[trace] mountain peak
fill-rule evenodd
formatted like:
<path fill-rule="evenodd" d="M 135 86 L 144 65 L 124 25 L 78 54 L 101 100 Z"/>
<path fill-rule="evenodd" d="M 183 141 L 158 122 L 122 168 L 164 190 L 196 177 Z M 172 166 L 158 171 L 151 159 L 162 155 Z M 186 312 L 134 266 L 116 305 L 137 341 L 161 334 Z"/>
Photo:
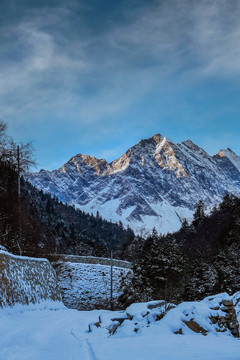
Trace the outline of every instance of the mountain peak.
<path fill-rule="evenodd" d="M 135 145 L 129 149 L 129 150 L 133 148 L 144 147 L 148 145 L 149 144 L 153 143 L 153 142 L 157 144 L 161 143 L 163 140 L 170 143 L 173 143 L 169 138 L 165 137 L 165 136 L 158 133 L 156 133 L 156 134 L 148 138 L 142 139 Z"/>
<path fill-rule="evenodd" d="M 188 139 L 184 141 L 181 143 L 187 146 L 196 146 L 195 142 L 194 144 L 192 140 Z"/>
<path fill-rule="evenodd" d="M 157 133 L 151 137 L 145 139 L 141 139 L 138 143 L 130 148 L 120 157 L 112 162 L 110 165 L 112 168 L 113 172 L 123 171 L 131 165 L 135 167 L 137 166 L 142 167 L 149 166 L 153 168 L 157 165 L 163 169 L 176 170 L 177 177 L 183 176 L 187 176 L 187 175 L 181 165 L 178 161 L 175 155 L 173 148 L 174 144 L 171 140 L 160 134 Z"/>
<path fill-rule="evenodd" d="M 64 172 L 65 173 L 72 169 L 76 168 L 79 174 L 83 173 L 86 168 L 91 168 L 89 169 L 93 170 L 96 175 L 104 175 L 109 172 L 110 167 L 109 166 L 108 162 L 104 159 L 97 159 L 95 156 L 85 155 L 79 153 L 71 158 L 70 160 L 59 169 L 60 172 Z"/>
<path fill-rule="evenodd" d="M 223 149 L 219 150 L 219 152 L 217 154 L 218 156 L 222 158 L 222 157 L 226 157 L 226 153 L 224 152 L 227 150 L 221 150 Z"/>
<path fill-rule="evenodd" d="M 217 155 L 222 158 L 225 157 L 236 167 L 239 172 L 240 170 L 240 157 L 234 152 L 229 148 L 225 149 L 221 149 L 218 153 Z"/>
<path fill-rule="evenodd" d="M 204 152 L 205 153 L 206 153 L 205 150 L 204 150 L 201 148 L 191 140 L 189 139 L 184 141 L 180 144 L 182 144 L 188 148 L 193 150 L 196 151 L 196 150 L 198 151 L 200 150 Z"/>
<path fill-rule="evenodd" d="M 165 136 L 162 135 L 158 133 L 151 137 L 151 139 L 152 139 L 157 143 L 161 142 L 163 140 L 167 141 L 165 142 L 173 143 L 171 139 L 170 139 Z"/>
<path fill-rule="evenodd" d="M 217 155 L 221 156 L 219 157 L 224 157 L 229 155 L 229 154 L 237 156 L 230 148 L 226 148 L 228 149 L 220 149 Z"/>

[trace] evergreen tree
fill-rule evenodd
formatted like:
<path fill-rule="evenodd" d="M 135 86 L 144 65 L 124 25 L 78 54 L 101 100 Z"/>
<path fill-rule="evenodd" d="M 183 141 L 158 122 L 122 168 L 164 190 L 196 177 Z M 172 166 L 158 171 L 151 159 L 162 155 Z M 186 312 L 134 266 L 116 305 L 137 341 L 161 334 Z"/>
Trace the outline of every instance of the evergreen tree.
<path fill-rule="evenodd" d="M 135 300 L 147 301 L 156 299 L 175 300 L 179 299 L 184 291 L 184 287 L 183 280 L 185 272 L 186 263 L 183 255 L 173 236 L 169 234 L 165 236 L 159 236 L 154 228 L 152 233 L 145 242 L 140 256 L 136 260 L 133 270 L 133 278 L 131 284 L 130 289 L 126 290 L 123 296 L 126 299 L 129 294 L 135 294 Z"/>
<path fill-rule="evenodd" d="M 199 300 L 209 295 L 217 293 L 218 285 L 218 274 L 213 264 L 209 264 L 205 262 L 200 258 L 193 260 L 188 269 L 188 275 L 186 281 L 185 291 L 183 297 L 184 300 Z"/>
<path fill-rule="evenodd" d="M 195 228 L 198 228 L 202 223 L 205 217 L 204 209 L 205 207 L 204 203 L 201 199 L 195 206 L 195 211 L 193 215 L 193 221 L 192 223 Z"/>

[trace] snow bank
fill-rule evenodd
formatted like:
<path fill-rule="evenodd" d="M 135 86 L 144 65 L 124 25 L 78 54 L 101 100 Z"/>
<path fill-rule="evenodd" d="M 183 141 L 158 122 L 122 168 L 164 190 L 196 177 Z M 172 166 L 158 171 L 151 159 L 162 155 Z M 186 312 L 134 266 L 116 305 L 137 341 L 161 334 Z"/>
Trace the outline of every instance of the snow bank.
<path fill-rule="evenodd" d="M 32 303 L 32 304 L 39 303 L 44 300 L 61 301 L 61 294 L 58 286 L 55 272 L 47 259 L 40 259 L 17 256 L 1 250 L 0 253 L 0 307 L 11 306 L 18 304 L 26 305 Z"/>

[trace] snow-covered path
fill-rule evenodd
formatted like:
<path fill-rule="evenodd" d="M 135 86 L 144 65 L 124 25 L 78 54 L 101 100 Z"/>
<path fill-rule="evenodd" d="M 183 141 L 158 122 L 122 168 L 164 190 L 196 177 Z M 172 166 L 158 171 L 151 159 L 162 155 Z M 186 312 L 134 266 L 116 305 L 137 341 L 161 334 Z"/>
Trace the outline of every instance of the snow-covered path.
<path fill-rule="evenodd" d="M 229 336 L 213 335 L 203 336 L 199 334 L 188 335 L 160 334 L 149 329 L 139 334 L 119 334 L 109 337 L 107 330 L 102 327 L 91 333 L 88 332 L 88 324 L 97 321 L 100 314 L 103 324 L 108 322 L 113 315 L 111 312 L 95 310 L 88 312 L 80 312 L 60 307 L 58 310 L 32 310 L 21 309 L 0 310 L 0 360 L 131 360 L 194 360 L 240 360 L 240 341 Z"/>
<path fill-rule="evenodd" d="M 83 314 L 73 310 L 62 309 L 60 310 L 42 310 L 18 312 L 14 311 L 2 311 L 0 315 L 0 360 L 7 360 L 76 360 L 74 359 L 90 360 L 94 359 L 89 350 L 88 344 L 86 343 L 88 324 L 90 322 L 97 319 L 97 315 L 92 312 Z"/>

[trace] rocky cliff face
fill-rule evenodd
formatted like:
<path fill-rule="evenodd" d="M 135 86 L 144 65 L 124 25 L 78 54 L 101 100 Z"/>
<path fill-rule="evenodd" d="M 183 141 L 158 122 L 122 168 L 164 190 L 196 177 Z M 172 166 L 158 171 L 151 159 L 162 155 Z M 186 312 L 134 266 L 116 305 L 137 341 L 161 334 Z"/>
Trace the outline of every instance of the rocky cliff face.
<path fill-rule="evenodd" d="M 74 204 L 85 211 L 96 214 L 97 210 L 104 218 L 114 221 L 122 221 L 124 225 L 128 224 L 138 233 L 149 231 L 155 226 L 159 232 L 164 233 L 177 230 L 181 225 L 182 218 L 191 218 L 195 205 L 201 198 L 207 206 L 211 206 L 219 202 L 226 192 L 240 195 L 240 158 L 229 149 L 220 151 L 217 155 L 211 156 L 195 144 L 189 140 L 176 144 L 158 133 L 152 137 L 141 141 L 130 149 L 118 159 L 110 163 L 105 160 L 79 154 L 73 157 L 59 169 L 51 172 L 42 170 L 38 173 L 28 174 L 27 178 L 33 185 L 42 190 L 54 194 L 65 203 Z"/>

